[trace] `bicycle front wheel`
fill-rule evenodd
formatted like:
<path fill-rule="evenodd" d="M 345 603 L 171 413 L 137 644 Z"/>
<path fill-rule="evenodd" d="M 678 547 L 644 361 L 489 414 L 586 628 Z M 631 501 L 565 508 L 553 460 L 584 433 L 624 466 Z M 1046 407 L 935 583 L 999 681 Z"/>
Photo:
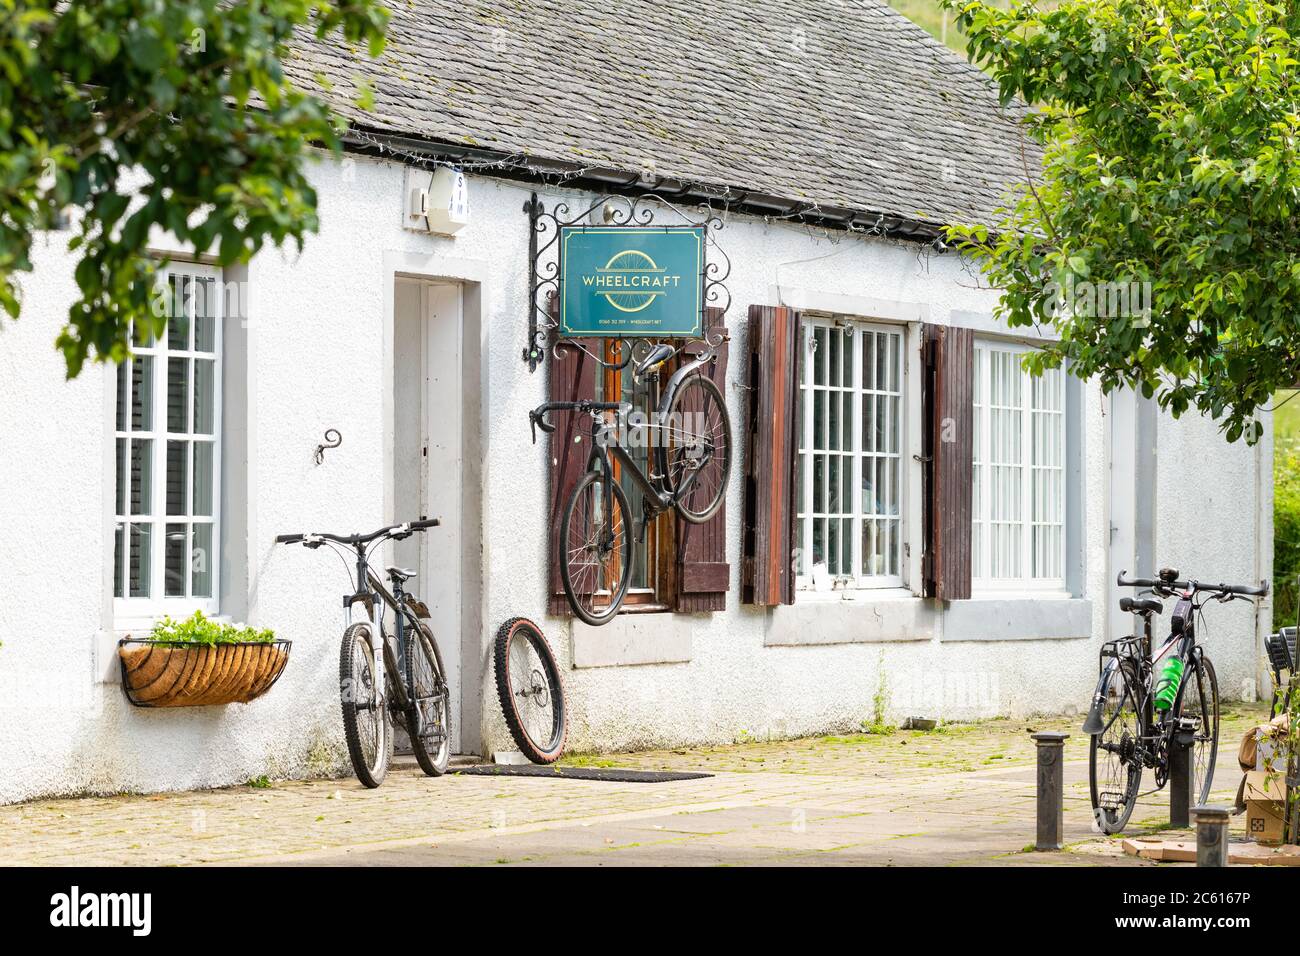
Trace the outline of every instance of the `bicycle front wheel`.
<path fill-rule="evenodd" d="M 1091 801 L 1096 825 L 1103 833 L 1112 834 L 1122 830 L 1132 814 L 1138 794 L 1143 768 L 1138 750 L 1140 727 L 1135 669 L 1127 662 L 1122 662 L 1111 677 L 1101 711 L 1102 731 L 1091 736 L 1089 758 L 1089 780 Z"/>
<path fill-rule="evenodd" d="M 350 758 L 358 780 L 368 788 L 378 788 L 386 775 L 393 749 L 392 723 L 387 701 L 379 695 L 378 668 L 384 665 L 375 661 L 370 642 L 371 630 L 369 624 L 357 623 L 345 630 L 340 652 L 340 685 L 344 731 Z"/>
<path fill-rule="evenodd" d="M 446 772 L 449 762 L 451 746 L 451 730 L 448 686 L 444 667 L 436 642 L 423 623 L 409 633 L 406 643 L 407 669 L 412 683 L 408 693 L 412 703 L 407 714 L 408 732 L 417 763 L 427 776 L 440 776 Z"/>
<path fill-rule="evenodd" d="M 587 624 L 598 626 L 608 623 L 621 607 L 631 579 L 632 545 L 632 527 L 626 494 L 617 482 L 611 482 L 602 472 L 588 472 L 578 484 L 565 509 L 559 542 L 562 585 L 574 613 Z"/>
<path fill-rule="evenodd" d="M 1201 654 L 1196 657 L 1194 665 L 1188 671 L 1175 714 L 1175 718 L 1191 718 L 1195 723 L 1191 759 L 1191 793 L 1198 804 L 1207 804 L 1212 786 L 1219 739 L 1220 704 L 1216 673 L 1208 657 Z"/>
<path fill-rule="evenodd" d="M 537 624 L 525 618 L 515 617 L 503 623 L 497 633 L 494 648 L 495 673 L 499 699 L 508 727 L 521 752 L 535 763 L 552 764 L 562 752 L 567 730 L 562 679 L 548 643 Z"/>
<path fill-rule="evenodd" d="M 732 459 L 729 415 L 721 391 L 711 379 L 701 374 L 694 374 L 684 380 L 672 400 L 664 426 L 666 430 L 664 479 L 668 490 L 674 494 L 676 510 L 687 521 L 698 524 L 706 521 L 717 512 L 725 498 Z"/>

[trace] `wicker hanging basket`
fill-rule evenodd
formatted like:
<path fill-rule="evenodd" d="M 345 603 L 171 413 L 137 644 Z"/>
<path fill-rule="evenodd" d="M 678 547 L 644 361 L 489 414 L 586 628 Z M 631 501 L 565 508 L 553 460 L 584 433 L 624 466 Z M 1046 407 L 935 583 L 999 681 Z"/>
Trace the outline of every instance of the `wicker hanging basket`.
<path fill-rule="evenodd" d="M 118 646 L 123 686 L 130 703 L 142 707 L 173 707 L 249 703 L 270 689 L 287 666 L 291 642 L 286 640 L 254 643 L 180 643 L 126 638 Z"/>

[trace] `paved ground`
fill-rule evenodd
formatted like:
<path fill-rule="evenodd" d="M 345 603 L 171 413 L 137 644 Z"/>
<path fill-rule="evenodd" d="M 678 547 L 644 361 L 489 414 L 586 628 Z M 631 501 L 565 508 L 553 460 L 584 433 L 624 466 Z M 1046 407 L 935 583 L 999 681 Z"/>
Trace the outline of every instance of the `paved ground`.
<path fill-rule="evenodd" d="M 1031 721 L 998 720 L 922 733 L 912 731 L 567 759 L 574 765 L 703 770 L 716 775 L 708 779 L 656 784 L 462 776 L 427 779 L 412 767 L 395 769 L 381 790 L 368 791 L 352 780 L 294 782 L 177 794 L 55 800 L 0 807 L 0 863 L 9 864 L 507 864 L 812 864 L 1154 865 L 1123 856 L 1116 843 L 1090 832 L 1086 738 L 1077 732 L 1081 718 Z M 1026 852 L 1034 833 L 1034 754 L 1029 729 L 1073 732 L 1066 749 L 1066 852 L 1049 854 Z M 1254 706 L 1225 712 L 1215 801 L 1230 803 L 1237 783 L 1235 752 L 1243 727 L 1259 721 L 1262 710 Z M 1167 822 L 1167 793 L 1142 797 L 1128 832 L 1149 832 Z M 1244 821 L 1235 817 L 1232 830 L 1240 835 Z"/>

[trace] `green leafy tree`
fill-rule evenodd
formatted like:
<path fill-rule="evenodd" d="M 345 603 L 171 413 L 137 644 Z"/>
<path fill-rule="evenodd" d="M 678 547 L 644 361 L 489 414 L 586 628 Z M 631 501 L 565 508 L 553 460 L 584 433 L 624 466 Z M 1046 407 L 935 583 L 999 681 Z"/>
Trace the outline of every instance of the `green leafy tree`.
<path fill-rule="evenodd" d="M 127 355 L 130 322 L 159 334 L 166 319 L 155 294 L 156 263 L 145 253 L 151 228 L 158 227 L 227 264 L 246 259 L 265 244 L 301 239 L 317 228 L 316 197 L 303 171 L 310 146 L 340 149 L 340 124 L 325 104 L 288 83 L 281 68 L 295 34 L 340 38 L 377 56 L 383 48 L 387 12 L 378 0 L 248 0 L 0 0 L 0 306 L 16 319 L 21 311 L 20 273 L 31 270 L 31 243 L 41 230 L 70 229 L 69 245 L 80 256 L 75 275 L 80 294 L 58 339 L 71 378 L 79 373 L 88 357 L 119 362 Z"/>
<path fill-rule="evenodd" d="M 1133 385 L 1177 416 L 1191 407 L 1219 419 L 1228 439 L 1255 441 L 1263 431 L 1254 413 L 1300 374 L 1300 220 L 1300 4 L 1295 0 L 1069 0 L 1047 11 L 1027 2 L 1003 11 L 985 3 L 944 0 L 967 36 L 968 54 L 998 82 L 1003 100 L 1026 103 L 1026 180 L 1014 188 L 992 224 L 955 226 L 950 236 L 976 260 L 990 284 L 1001 289 L 1000 314 L 1011 326 L 1052 325 L 1060 342 L 1028 360 L 1032 370 L 1067 362 L 1079 377 L 1098 376 L 1104 389 Z M 1137 291 L 1124 308 L 1119 290 Z"/>

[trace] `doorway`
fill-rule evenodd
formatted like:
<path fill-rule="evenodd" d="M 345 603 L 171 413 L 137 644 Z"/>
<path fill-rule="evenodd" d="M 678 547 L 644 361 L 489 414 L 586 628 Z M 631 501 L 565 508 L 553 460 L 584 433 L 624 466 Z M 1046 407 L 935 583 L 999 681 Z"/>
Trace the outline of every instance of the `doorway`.
<path fill-rule="evenodd" d="M 477 553 L 477 511 L 472 493 L 477 466 L 467 467 L 467 450 L 477 446 L 477 349 L 466 355 L 465 293 L 461 284 L 397 277 L 394 291 L 393 368 L 393 520 L 402 521 L 424 516 L 441 518 L 441 526 L 394 544 L 393 557 L 398 564 L 416 569 L 415 591 L 429 606 L 431 622 L 450 684 L 453 754 L 476 750 L 479 746 L 477 624 L 478 576 L 473 573 L 472 556 Z"/>
<path fill-rule="evenodd" d="M 1155 548 L 1156 516 L 1156 430 L 1158 422 L 1158 405 L 1129 389 L 1117 389 L 1110 395 L 1110 477 L 1109 510 L 1110 517 L 1109 568 L 1105 594 L 1109 639 L 1116 639 L 1136 633 L 1136 620 L 1133 615 L 1120 611 L 1114 581 L 1119 571 L 1127 571 L 1129 576 L 1151 577 L 1157 572 Z"/>

